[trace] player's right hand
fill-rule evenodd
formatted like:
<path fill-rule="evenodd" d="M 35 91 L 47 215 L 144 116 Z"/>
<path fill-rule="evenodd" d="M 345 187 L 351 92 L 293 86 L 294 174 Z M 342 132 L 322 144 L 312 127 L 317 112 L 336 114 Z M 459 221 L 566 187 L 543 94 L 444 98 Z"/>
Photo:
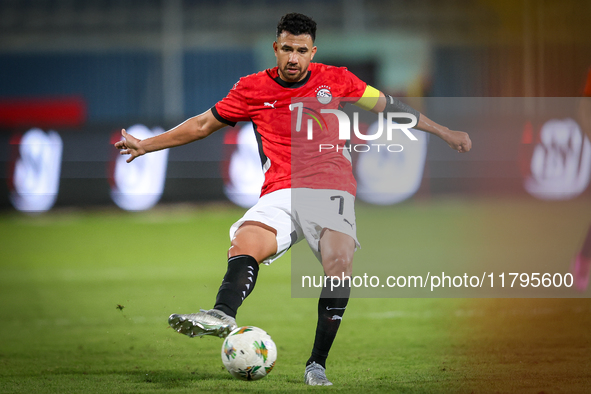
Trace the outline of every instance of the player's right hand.
<path fill-rule="evenodd" d="M 147 152 L 141 146 L 141 140 L 138 139 L 127 133 L 123 128 L 121 132 L 123 139 L 117 142 L 113 145 L 119 150 L 121 155 L 129 154 L 130 158 L 125 161 L 129 163 L 137 157 L 144 155 Z"/>

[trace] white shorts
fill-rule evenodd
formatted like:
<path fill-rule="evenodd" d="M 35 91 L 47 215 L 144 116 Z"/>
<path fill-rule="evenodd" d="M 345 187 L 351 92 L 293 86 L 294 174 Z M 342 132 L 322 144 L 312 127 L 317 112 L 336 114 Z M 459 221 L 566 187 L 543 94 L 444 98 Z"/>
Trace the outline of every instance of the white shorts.
<path fill-rule="evenodd" d="M 268 265 L 281 256 L 294 244 L 305 238 L 317 258 L 321 261 L 319 246 L 320 237 L 322 232 L 326 228 L 344 233 L 352 237 L 356 243 L 356 248 L 360 246 L 356 234 L 356 226 L 354 206 L 354 196 L 349 193 L 338 190 L 300 188 L 296 189 L 284 189 L 269 193 L 261 197 L 255 206 L 249 209 L 242 218 L 232 225 L 230 229 L 230 239 L 233 239 L 236 231 L 245 221 L 254 221 L 259 222 L 276 229 L 277 253 L 262 262 Z"/>

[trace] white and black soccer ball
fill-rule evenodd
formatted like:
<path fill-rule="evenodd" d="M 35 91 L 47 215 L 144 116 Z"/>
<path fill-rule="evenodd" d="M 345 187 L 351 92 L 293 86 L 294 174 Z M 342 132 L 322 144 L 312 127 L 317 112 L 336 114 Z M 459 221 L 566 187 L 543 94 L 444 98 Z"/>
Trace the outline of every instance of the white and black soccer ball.
<path fill-rule="evenodd" d="M 269 335 L 263 330 L 257 327 L 251 326 L 237 327 L 227 336 L 222 345 L 221 354 L 222 360 L 224 365 L 231 375 L 239 379 L 246 380 L 257 380 L 262 378 L 269 374 L 274 367 L 277 356 L 277 349 L 275 344 Z"/>

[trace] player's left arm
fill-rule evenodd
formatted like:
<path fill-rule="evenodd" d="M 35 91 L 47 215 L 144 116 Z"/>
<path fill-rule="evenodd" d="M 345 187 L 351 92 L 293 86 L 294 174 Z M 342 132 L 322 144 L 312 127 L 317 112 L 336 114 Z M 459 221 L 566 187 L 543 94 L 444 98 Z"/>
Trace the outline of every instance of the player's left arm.
<path fill-rule="evenodd" d="M 364 94 L 355 104 L 363 109 L 371 111 L 377 114 L 392 109 L 396 110 L 390 112 L 407 112 L 417 114 L 418 122 L 415 128 L 423 131 L 428 132 L 441 138 L 453 149 L 461 153 L 468 152 L 471 148 L 472 144 L 469 136 L 466 132 L 452 130 L 433 121 L 423 114 L 422 114 L 396 99 L 381 92 L 367 84 Z"/>

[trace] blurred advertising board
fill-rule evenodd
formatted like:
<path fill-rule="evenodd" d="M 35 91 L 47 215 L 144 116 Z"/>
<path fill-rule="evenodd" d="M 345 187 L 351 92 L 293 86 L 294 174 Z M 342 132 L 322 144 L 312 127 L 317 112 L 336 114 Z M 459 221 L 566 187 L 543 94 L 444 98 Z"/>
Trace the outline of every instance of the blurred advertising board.
<path fill-rule="evenodd" d="M 457 154 L 440 139 L 415 130 L 416 142 L 400 135 L 397 143 L 403 149 L 378 151 L 370 146 L 380 141 L 361 141 L 352 134 L 351 151 L 353 170 L 358 182 L 358 199 L 371 204 L 390 205 L 412 198 L 443 195 L 489 196 L 502 195 L 554 201 L 571 199 L 588 194 L 591 174 L 591 144 L 580 119 L 581 101 L 589 98 L 423 98 L 418 108 L 430 118 L 453 129 L 469 132 L 474 148 L 467 154 Z M 36 212 L 62 206 L 115 205 L 127 210 L 145 210 L 158 203 L 193 202 L 229 200 L 243 207 L 250 207 L 256 200 L 263 177 L 252 124 L 242 123 L 233 128 L 225 128 L 202 141 L 145 156 L 128 165 L 112 145 L 120 136 L 121 127 L 142 138 L 163 132 L 165 128 L 154 122 L 150 124 L 91 125 L 63 128 L 58 127 L 4 128 L 0 135 L 0 164 L 4 180 L 0 184 L 0 204 L 2 208 Z M 374 114 L 368 113 L 360 118 L 358 126 L 361 133 L 373 134 L 381 120 Z"/>

